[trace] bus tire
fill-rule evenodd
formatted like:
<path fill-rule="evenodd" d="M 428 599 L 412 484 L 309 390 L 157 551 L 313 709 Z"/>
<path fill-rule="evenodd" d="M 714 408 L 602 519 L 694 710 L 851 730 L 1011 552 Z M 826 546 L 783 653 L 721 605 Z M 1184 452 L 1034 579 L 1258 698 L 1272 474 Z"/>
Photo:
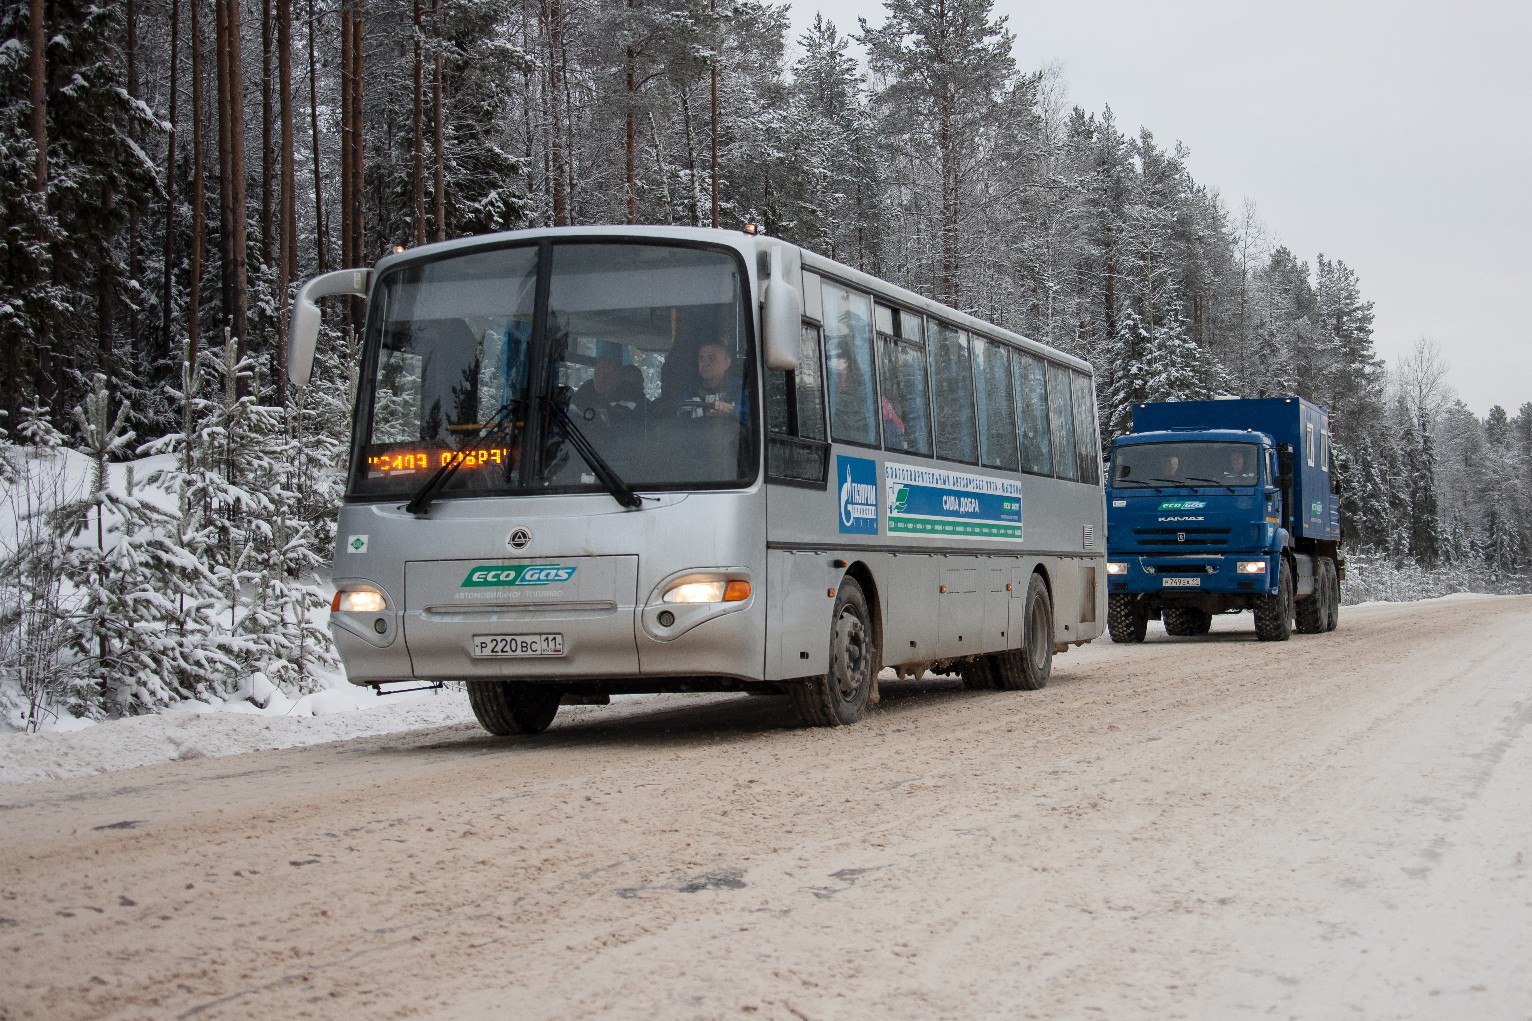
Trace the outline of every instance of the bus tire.
<path fill-rule="evenodd" d="M 562 693 L 557 687 L 498 681 L 471 681 L 467 682 L 470 705 L 477 720 L 486 731 L 497 736 L 509 736 L 515 734 L 531 735 L 541 733 L 549 727 L 558 710 Z"/>
<path fill-rule="evenodd" d="M 1054 645 L 1053 615 L 1048 588 L 1040 575 L 1034 573 L 1030 579 L 1023 605 L 1022 626 L 1023 646 L 1019 649 L 1006 650 L 988 657 L 990 661 L 989 675 L 998 689 L 1032 691 L 1044 689 L 1050 679 Z"/>
<path fill-rule="evenodd" d="M 1108 629 L 1113 642 L 1120 644 L 1142 643 L 1145 639 L 1147 626 L 1147 615 L 1137 597 L 1125 594 L 1110 594 L 1108 601 Z"/>
<path fill-rule="evenodd" d="M 861 719 L 866 709 L 878 661 L 876 643 L 867 602 L 860 586 L 854 578 L 846 577 L 841 582 L 833 608 L 830 634 L 829 667 L 825 674 L 788 686 L 796 710 L 804 725 L 831 727 L 854 724 Z"/>
<path fill-rule="evenodd" d="M 1275 595 L 1261 597 L 1256 603 L 1254 610 L 1255 628 L 1258 639 L 1262 641 L 1287 641 L 1292 634 L 1295 614 L 1292 573 L 1289 564 L 1284 560 L 1280 564 L 1278 591 Z"/>
<path fill-rule="evenodd" d="M 965 690 L 994 690 L 998 688 L 993 661 L 990 656 L 976 656 L 970 658 L 963 663 L 959 671 Z"/>
<path fill-rule="evenodd" d="M 1338 624 L 1341 600 L 1341 589 L 1338 571 L 1334 559 L 1325 558 L 1323 562 L 1330 585 L 1329 600 L 1329 607 L 1325 631 L 1334 631 Z"/>
<path fill-rule="evenodd" d="M 1211 614 L 1194 607 L 1181 607 L 1179 608 L 1167 608 L 1164 612 L 1164 625 L 1167 633 L 1174 636 L 1198 636 L 1208 634 L 1211 624 Z"/>

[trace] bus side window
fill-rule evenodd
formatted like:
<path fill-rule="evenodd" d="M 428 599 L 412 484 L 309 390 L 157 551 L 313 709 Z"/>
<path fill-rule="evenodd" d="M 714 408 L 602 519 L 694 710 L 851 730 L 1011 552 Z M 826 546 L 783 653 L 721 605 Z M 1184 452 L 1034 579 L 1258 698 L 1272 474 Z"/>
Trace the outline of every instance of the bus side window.
<path fill-rule="evenodd" d="M 975 338 L 974 353 L 974 368 L 978 408 L 978 420 L 981 461 L 983 465 L 1013 471 L 1018 469 L 1017 436 L 1009 349 L 1000 344 Z"/>
<path fill-rule="evenodd" d="M 1047 385 L 1043 361 L 1035 355 L 1017 351 L 1014 356 L 1016 397 L 1021 438 L 1021 467 L 1024 472 L 1051 476 L 1053 468 Z"/>
<path fill-rule="evenodd" d="M 1071 376 L 1077 446 L 1078 474 L 1079 481 L 1094 485 L 1100 484 L 1100 465 L 1101 455 L 1097 421 L 1090 377 L 1080 372 L 1072 372 Z"/>
<path fill-rule="evenodd" d="M 877 309 L 879 372 L 881 388 L 880 412 L 884 449 L 928 455 L 932 452 L 929 417 L 929 393 L 921 317 L 880 304 Z"/>
<path fill-rule="evenodd" d="M 962 461 L 973 464 L 978 462 L 970 340 L 966 333 L 939 321 L 932 321 L 930 352 L 936 428 L 936 455 L 940 458 Z"/>
<path fill-rule="evenodd" d="M 824 310 L 824 341 L 827 370 L 826 382 L 829 393 L 831 435 L 834 439 L 875 447 L 878 441 L 875 408 L 876 396 L 873 369 L 871 302 L 867 295 L 853 291 L 829 280 L 824 280 L 822 285 Z"/>
<path fill-rule="evenodd" d="M 821 329 L 805 320 L 801 326 L 799 362 L 796 371 L 770 370 L 766 373 L 768 442 L 767 447 L 767 466 L 768 478 L 793 484 L 826 482 L 828 469 L 828 446 L 826 440 Z"/>
<path fill-rule="evenodd" d="M 1050 362 L 1047 366 L 1050 427 L 1053 447 L 1054 473 L 1057 478 L 1073 480 L 1077 479 L 1077 460 L 1075 428 L 1070 387 L 1070 373 L 1067 368 Z"/>

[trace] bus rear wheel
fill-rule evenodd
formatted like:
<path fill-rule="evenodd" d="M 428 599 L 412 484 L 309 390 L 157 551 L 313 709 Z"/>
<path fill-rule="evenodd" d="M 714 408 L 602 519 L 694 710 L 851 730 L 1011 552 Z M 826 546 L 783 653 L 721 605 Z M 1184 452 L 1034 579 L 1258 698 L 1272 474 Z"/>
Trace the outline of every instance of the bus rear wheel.
<path fill-rule="evenodd" d="M 1326 558 L 1323 563 L 1328 580 L 1330 590 L 1326 625 L 1325 631 L 1332 631 L 1336 629 L 1338 623 L 1341 600 L 1341 585 L 1335 560 Z"/>
<path fill-rule="evenodd" d="M 830 632 L 829 667 L 826 673 L 789 686 L 795 709 L 805 725 L 830 727 L 854 724 L 861 719 L 866 709 L 878 662 L 876 643 L 866 599 L 860 586 L 855 579 L 848 577 L 841 581 L 835 601 Z"/>
<path fill-rule="evenodd" d="M 1048 588 L 1040 575 L 1034 573 L 1029 581 L 1022 616 L 1023 648 L 993 654 L 990 658 L 989 673 L 996 687 L 1002 690 L 1020 690 L 1033 691 L 1045 688 L 1050 678 L 1053 653 L 1053 615 Z"/>
<path fill-rule="evenodd" d="M 485 730 L 496 736 L 529 735 L 541 733 L 549 727 L 559 708 L 562 692 L 555 687 L 498 681 L 467 681 L 470 705 L 477 720 Z"/>

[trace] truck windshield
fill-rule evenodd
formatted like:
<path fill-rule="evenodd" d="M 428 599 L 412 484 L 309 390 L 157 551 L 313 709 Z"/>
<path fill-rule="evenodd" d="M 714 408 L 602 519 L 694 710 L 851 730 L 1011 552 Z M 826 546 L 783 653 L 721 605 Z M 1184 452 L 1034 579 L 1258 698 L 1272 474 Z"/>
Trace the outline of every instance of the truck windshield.
<path fill-rule="evenodd" d="M 1256 485 L 1259 478 L 1258 446 L 1254 444 L 1227 442 L 1165 442 L 1123 445 L 1114 449 L 1111 484 L 1119 488 L 1148 487 L 1247 487 Z"/>
<path fill-rule="evenodd" d="M 472 251 L 409 264 L 386 273 L 375 288 L 367 334 L 356 454 L 349 491 L 356 496 L 409 496 L 510 407 L 441 488 L 438 497 L 610 490 L 570 436 L 572 424 L 624 484 L 635 490 L 715 488 L 744 485 L 756 474 L 755 374 L 742 262 L 725 250 L 657 244 L 569 241 Z M 546 280 L 546 310 L 537 307 L 539 278 Z"/>

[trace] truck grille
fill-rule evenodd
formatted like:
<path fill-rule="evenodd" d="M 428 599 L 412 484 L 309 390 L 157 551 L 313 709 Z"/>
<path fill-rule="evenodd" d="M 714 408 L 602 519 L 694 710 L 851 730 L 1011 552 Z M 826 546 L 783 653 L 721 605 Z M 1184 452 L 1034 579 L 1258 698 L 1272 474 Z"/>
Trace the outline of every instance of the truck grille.
<path fill-rule="evenodd" d="M 1135 537 L 1140 546 L 1147 548 L 1170 549 L 1185 549 L 1201 547 L 1227 547 L 1230 540 L 1230 528 L 1140 528 L 1134 530 Z"/>

